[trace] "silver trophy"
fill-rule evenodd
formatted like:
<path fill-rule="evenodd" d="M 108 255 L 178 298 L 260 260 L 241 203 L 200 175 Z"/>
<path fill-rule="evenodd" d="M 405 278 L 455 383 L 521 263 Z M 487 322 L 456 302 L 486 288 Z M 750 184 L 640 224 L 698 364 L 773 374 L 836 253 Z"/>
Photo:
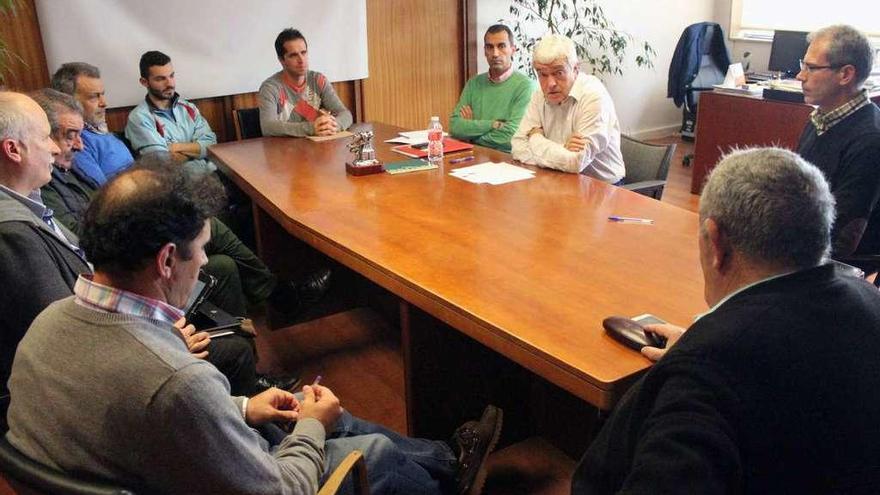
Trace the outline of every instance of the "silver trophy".
<path fill-rule="evenodd" d="M 374 132 L 370 131 L 356 133 L 353 137 L 352 140 L 348 145 L 348 150 L 354 154 L 354 161 L 345 163 L 347 171 L 353 175 L 364 175 L 381 172 L 384 170 L 380 161 L 376 157 L 376 152 L 373 143 Z"/>

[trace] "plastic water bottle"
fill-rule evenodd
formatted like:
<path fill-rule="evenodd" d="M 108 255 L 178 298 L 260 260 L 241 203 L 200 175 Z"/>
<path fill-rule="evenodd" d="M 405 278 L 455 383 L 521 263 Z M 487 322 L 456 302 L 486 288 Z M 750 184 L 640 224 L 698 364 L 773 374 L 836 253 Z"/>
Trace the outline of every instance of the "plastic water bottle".
<path fill-rule="evenodd" d="M 428 154 L 427 156 L 429 163 L 438 164 L 442 161 L 444 152 L 443 149 L 443 129 L 438 116 L 432 116 L 428 128 Z"/>

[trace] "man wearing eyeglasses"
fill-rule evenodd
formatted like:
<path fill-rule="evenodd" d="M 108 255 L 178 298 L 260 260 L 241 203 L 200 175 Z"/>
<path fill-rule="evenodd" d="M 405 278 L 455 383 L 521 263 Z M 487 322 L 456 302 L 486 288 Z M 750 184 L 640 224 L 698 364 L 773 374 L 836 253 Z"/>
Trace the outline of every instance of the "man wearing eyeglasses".
<path fill-rule="evenodd" d="M 798 151 L 803 157 L 817 166 L 825 174 L 837 203 L 837 215 L 832 234 L 832 256 L 839 257 L 854 254 L 880 254 L 880 208 L 875 208 L 880 197 L 880 109 L 871 102 L 863 85 L 871 71 L 873 63 L 873 49 L 866 36 L 851 26 L 837 25 L 817 30 L 808 37 L 810 44 L 800 66 L 801 70 L 796 78 L 802 82 L 805 101 L 816 106 L 800 138 Z"/>

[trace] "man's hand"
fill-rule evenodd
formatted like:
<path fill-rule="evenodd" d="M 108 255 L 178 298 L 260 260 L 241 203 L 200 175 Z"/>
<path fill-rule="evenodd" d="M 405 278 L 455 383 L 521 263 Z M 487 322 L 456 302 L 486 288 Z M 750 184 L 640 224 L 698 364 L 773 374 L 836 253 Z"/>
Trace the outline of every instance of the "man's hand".
<path fill-rule="evenodd" d="M 324 425 L 325 429 L 329 431 L 337 421 L 342 413 L 342 408 L 338 399 L 329 388 L 316 385 L 314 386 L 307 385 L 303 387 L 304 400 L 300 403 L 299 418 L 313 418 L 317 419 Z"/>
<path fill-rule="evenodd" d="M 248 318 L 241 319 L 241 322 L 238 329 L 245 333 L 246 333 L 253 337 L 256 337 L 256 329 L 252 319 Z"/>
<path fill-rule="evenodd" d="M 246 423 L 251 426 L 257 426 L 273 421 L 283 423 L 289 423 L 295 421 L 301 417 L 300 410 L 300 403 L 292 393 L 272 387 L 248 399 L 245 417 Z"/>
<path fill-rule="evenodd" d="M 565 146 L 566 149 L 573 152 L 579 152 L 584 150 L 586 146 L 586 139 L 579 134 L 573 134 L 566 143 Z"/>
<path fill-rule="evenodd" d="M 176 161 L 186 161 L 199 158 L 200 150 L 200 145 L 196 142 L 186 142 L 182 143 L 171 143 L 168 145 L 168 149 Z"/>
<path fill-rule="evenodd" d="M 173 325 L 177 328 L 184 339 L 189 351 L 195 358 L 204 359 L 208 354 L 207 347 L 211 340 L 208 332 L 196 332 L 194 325 L 186 323 L 185 318 L 181 318 Z"/>
<path fill-rule="evenodd" d="M 468 105 L 464 105 L 460 110 L 460 116 L 463 118 L 468 120 L 473 119 L 473 113 L 472 108 Z"/>
<path fill-rule="evenodd" d="M 314 122 L 315 135 L 319 136 L 323 136 L 335 134 L 339 130 L 339 126 L 334 116 L 322 110 L 322 113 Z"/>
<path fill-rule="evenodd" d="M 644 356 L 653 361 L 658 361 L 677 341 L 685 331 L 685 329 L 671 324 L 650 324 L 643 327 L 648 331 L 650 331 L 667 338 L 666 346 L 664 349 L 648 346 L 642 348 L 641 352 Z"/>
<path fill-rule="evenodd" d="M 542 136 L 544 135 L 543 128 L 541 127 L 533 127 L 533 128 L 529 130 L 526 136 L 528 138 L 529 138 L 533 135 L 538 134 Z"/>
<path fill-rule="evenodd" d="M 190 158 L 189 156 L 181 152 L 173 152 L 171 153 L 170 154 L 172 159 L 175 163 L 180 164 L 187 162 L 191 159 Z"/>

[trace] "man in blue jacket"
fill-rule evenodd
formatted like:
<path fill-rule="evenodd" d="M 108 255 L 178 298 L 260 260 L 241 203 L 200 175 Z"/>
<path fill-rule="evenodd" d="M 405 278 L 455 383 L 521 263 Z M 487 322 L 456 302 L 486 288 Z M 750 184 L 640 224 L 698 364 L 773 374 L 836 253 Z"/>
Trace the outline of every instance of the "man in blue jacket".
<path fill-rule="evenodd" d="M 142 55 L 139 65 L 140 73 L 140 84 L 148 90 L 144 100 L 130 112 L 125 132 L 136 154 L 143 154 L 163 151 L 169 152 L 176 162 L 183 164 L 188 171 L 196 173 L 208 173 L 216 170 L 216 166 L 206 158 L 207 146 L 217 143 L 216 135 L 194 104 L 181 98 L 176 91 L 175 71 L 170 57 L 160 51 L 148 51 Z"/>

